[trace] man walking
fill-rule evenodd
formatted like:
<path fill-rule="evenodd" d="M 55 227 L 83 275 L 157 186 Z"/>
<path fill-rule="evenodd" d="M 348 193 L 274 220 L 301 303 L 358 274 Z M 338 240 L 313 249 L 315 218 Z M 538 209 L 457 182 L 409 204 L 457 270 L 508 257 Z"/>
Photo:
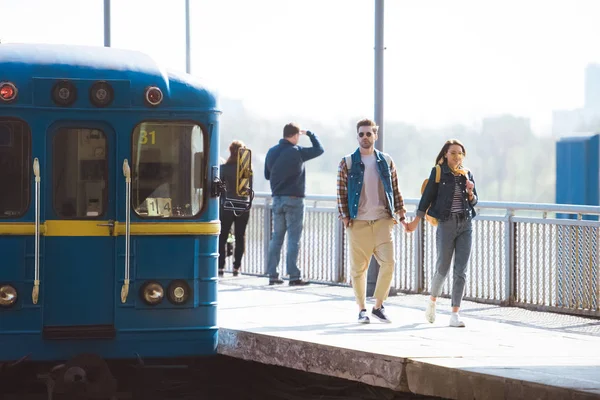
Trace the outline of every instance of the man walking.
<path fill-rule="evenodd" d="M 324 150 L 320 142 L 313 132 L 302 130 L 296 123 L 288 123 L 283 130 L 283 138 L 267 152 L 265 163 L 265 178 L 270 181 L 273 200 L 273 234 L 269 246 L 267 265 L 267 271 L 270 285 L 282 284 L 284 280 L 280 279 L 278 267 L 280 259 L 281 248 L 287 231 L 288 237 L 286 260 L 290 286 L 301 286 L 309 284 L 301 279 L 301 273 L 297 265 L 299 245 L 303 227 L 305 187 L 305 170 L 304 163 L 323 154 Z M 308 135 L 313 147 L 303 147 L 298 145 L 301 135 Z"/>
<path fill-rule="evenodd" d="M 395 259 L 392 233 L 398 214 L 400 222 L 405 220 L 405 210 L 402 196 L 398 187 L 397 174 L 394 164 L 390 156 L 375 149 L 374 144 L 377 139 L 378 126 L 371 119 L 364 119 L 357 122 L 357 138 L 359 146 L 354 153 L 343 158 L 338 166 L 337 185 L 337 201 L 339 217 L 343 222 L 348 236 L 350 265 L 353 289 L 359 310 L 358 323 L 370 323 L 366 308 L 366 274 L 370 259 L 374 255 L 380 266 L 374 294 L 376 303 L 372 310 L 371 315 L 383 322 L 391 322 L 385 313 L 383 302 L 387 299 L 394 271 Z"/>

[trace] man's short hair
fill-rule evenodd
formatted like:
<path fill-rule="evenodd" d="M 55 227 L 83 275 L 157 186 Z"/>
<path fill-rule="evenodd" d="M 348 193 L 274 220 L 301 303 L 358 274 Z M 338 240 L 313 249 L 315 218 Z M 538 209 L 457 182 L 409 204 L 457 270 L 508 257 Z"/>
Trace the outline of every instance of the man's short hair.
<path fill-rule="evenodd" d="M 359 120 L 357 123 L 356 129 L 358 133 L 358 131 L 361 126 L 365 126 L 372 127 L 373 129 L 373 133 L 377 134 L 378 130 L 378 126 L 377 125 L 373 120 L 366 118 Z"/>
<path fill-rule="evenodd" d="M 283 133 L 283 137 L 285 138 L 289 138 L 294 136 L 300 132 L 300 128 L 298 124 L 294 123 L 289 123 L 284 126 Z"/>

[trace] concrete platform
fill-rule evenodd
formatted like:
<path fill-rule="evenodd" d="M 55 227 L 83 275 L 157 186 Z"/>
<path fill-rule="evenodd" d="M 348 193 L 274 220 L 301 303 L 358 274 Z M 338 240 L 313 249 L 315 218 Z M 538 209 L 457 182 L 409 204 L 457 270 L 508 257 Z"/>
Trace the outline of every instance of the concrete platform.
<path fill-rule="evenodd" d="M 426 295 L 401 295 L 392 297 L 385 303 L 387 312 L 393 323 L 385 324 L 372 319 L 369 325 L 356 324 L 357 312 L 351 288 L 312 284 L 307 287 L 267 286 L 267 278 L 229 275 L 219 281 L 219 353 L 233 357 L 343 378 L 412 393 L 454 399 L 600 399 L 600 320 L 467 302 L 463 303 L 461 314 L 467 325 L 466 329 L 448 327 L 450 305 L 448 299 L 439 299 L 436 324 L 426 323 L 424 316 Z"/>

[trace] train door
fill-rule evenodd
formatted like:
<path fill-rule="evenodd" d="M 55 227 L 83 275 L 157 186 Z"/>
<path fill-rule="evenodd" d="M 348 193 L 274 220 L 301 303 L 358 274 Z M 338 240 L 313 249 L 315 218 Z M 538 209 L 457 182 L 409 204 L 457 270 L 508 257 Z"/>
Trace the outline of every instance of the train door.
<path fill-rule="evenodd" d="M 48 337 L 64 338 L 69 337 L 93 337 L 114 335 L 115 272 L 115 206 L 116 202 L 115 133 L 107 127 L 84 124 L 54 125 L 48 133 L 46 149 L 45 182 L 45 238 L 44 273 L 43 282 L 45 293 L 44 318 L 44 334 Z"/>

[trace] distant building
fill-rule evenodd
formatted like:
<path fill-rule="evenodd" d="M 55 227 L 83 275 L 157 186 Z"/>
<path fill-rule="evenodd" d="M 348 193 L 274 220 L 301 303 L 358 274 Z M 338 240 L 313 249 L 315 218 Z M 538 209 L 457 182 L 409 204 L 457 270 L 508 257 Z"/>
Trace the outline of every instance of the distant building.
<path fill-rule="evenodd" d="M 600 64 L 588 64 L 585 71 L 585 102 L 584 109 L 591 109 L 600 110 Z"/>
<path fill-rule="evenodd" d="M 600 64 L 588 64 L 585 70 L 584 93 L 585 91 L 584 107 L 570 110 L 554 110 L 552 117 L 552 134 L 563 137 L 568 136 L 577 136 L 581 133 L 590 131 L 590 129 L 596 130 L 594 125 L 600 126 Z"/>
<path fill-rule="evenodd" d="M 579 109 L 567 110 L 554 110 L 552 117 L 552 133 L 558 136 L 578 136 L 582 133 L 586 133 L 590 131 L 592 124 L 600 122 L 600 109 L 577 108 Z"/>

